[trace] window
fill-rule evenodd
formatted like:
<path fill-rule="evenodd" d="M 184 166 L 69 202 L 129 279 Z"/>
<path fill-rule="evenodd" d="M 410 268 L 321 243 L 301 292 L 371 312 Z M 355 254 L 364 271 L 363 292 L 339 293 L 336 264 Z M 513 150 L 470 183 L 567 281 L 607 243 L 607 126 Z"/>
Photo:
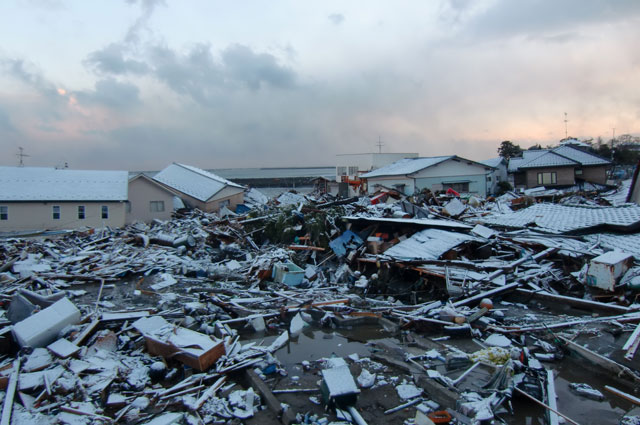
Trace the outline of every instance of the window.
<path fill-rule="evenodd" d="M 337 168 L 337 174 L 338 176 L 342 176 L 347 175 L 347 167 L 340 166 L 338 167 Z"/>
<path fill-rule="evenodd" d="M 230 200 L 228 199 L 226 200 L 220 201 L 219 206 L 220 209 L 224 207 L 226 207 L 230 205 Z"/>
<path fill-rule="evenodd" d="M 52 216 L 54 220 L 59 220 L 60 218 L 60 206 L 52 206 Z"/>
<path fill-rule="evenodd" d="M 358 166 L 349 166 L 348 169 L 348 175 L 351 176 L 356 176 L 358 173 Z"/>
<path fill-rule="evenodd" d="M 469 182 L 458 182 L 454 183 L 443 183 L 443 187 L 446 189 L 450 188 L 460 193 L 469 192 Z"/>
<path fill-rule="evenodd" d="M 557 182 L 557 176 L 556 172 L 545 172 L 543 173 L 537 173 L 537 182 L 539 185 L 543 185 L 556 184 Z"/>
<path fill-rule="evenodd" d="M 101 218 L 104 219 L 108 219 L 109 217 L 109 215 L 108 206 L 103 206 L 105 205 L 101 206 Z"/>
<path fill-rule="evenodd" d="M 583 174 L 583 170 L 581 169 L 575 169 L 575 175 L 577 176 L 581 176 Z"/>
<path fill-rule="evenodd" d="M 150 211 L 153 212 L 161 212 L 165 211 L 164 201 L 150 201 Z"/>
<path fill-rule="evenodd" d="M 84 220 L 86 217 L 85 210 L 85 206 L 78 206 L 78 219 L 80 220 Z"/>
<path fill-rule="evenodd" d="M 8 220 L 8 206 L 0 206 L 0 220 Z"/>

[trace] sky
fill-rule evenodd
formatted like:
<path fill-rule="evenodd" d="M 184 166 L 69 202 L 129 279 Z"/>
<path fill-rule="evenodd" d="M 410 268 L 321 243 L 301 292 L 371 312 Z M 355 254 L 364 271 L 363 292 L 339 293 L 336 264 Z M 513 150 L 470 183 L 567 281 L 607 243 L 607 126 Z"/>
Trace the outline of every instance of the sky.
<path fill-rule="evenodd" d="M 640 0 L 455 0 L 341 1 L 93 0 L 2 0 L 0 8 L 0 166 L 19 165 L 18 148 L 22 147 L 26 166 L 68 166 L 75 169 L 159 170 L 174 161 L 205 168 L 332 166 L 337 154 L 372 152 L 418 152 L 421 156 L 458 155 L 475 161 L 495 157 L 501 141 L 509 140 L 525 148 L 535 144 L 554 145 L 567 134 L 581 139 L 640 133 Z"/>

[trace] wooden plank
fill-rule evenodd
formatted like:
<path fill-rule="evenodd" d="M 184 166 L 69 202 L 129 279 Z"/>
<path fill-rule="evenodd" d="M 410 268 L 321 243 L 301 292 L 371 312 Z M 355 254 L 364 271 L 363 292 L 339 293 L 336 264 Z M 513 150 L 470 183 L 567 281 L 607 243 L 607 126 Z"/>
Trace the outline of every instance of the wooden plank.
<path fill-rule="evenodd" d="M 637 349 L 640 344 L 640 324 L 638 324 L 632 334 L 624 345 L 622 350 L 626 351 L 625 359 L 631 361 L 633 358 Z"/>
<path fill-rule="evenodd" d="M 482 292 L 474 296 L 461 300 L 454 302 L 452 306 L 457 307 L 469 304 L 478 301 L 478 302 L 484 298 L 503 293 L 516 289 L 521 284 L 518 282 L 513 282 L 513 283 L 502 286 L 488 291 Z"/>
<path fill-rule="evenodd" d="M 608 391 L 625 399 L 635 404 L 640 406 L 640 398 L 636 397 L 632 395 L 621 391 L 613 387 L 607 385 L 603 388 Z"/>
<path fill-rule="evenodd" d="M 245 371 L 245 375 L 249 381 L 252 387 L 260 393 L 264 399 L 268 407 L 277 415 L 282 414 L 281 421 L 284 425 L 289 425 L 296 422 L 295 414 L 289 409 L 288 409 L 283 412 L 282 407 L 280 402 L 273 394 L 266 384 L 253 370 L 247 369 Z"/>
<path fill-rule="evenodd" d="M 552 301 L 592 310 L 596 309 L 602 311 L 606 311 L 621 314 L 633 311 L 627 307 L 617 305 L 582 299 L 567 296 L 552 294 L 545 291 L 535 291 L 524 289 L 517 289 L 516 293 L 538 299 Z"/>
<path fill-rule="evenodd" d="M 552 370 L 547 369 L 547 402 L 550 407 L 548 414 L 549 418 L 549 425 L 559 425 L 559 420 L 557 412 L 557 401 L 556 397 L 555 384 L 554 380 L 555 378 Z"/>
<path fill-rule="evenodd" d="M 14 402 L 15 392 L 18 381 L 20 365 L 20 358 L 18 357 L 13 364 L 13 370 L 9 382 L 3 405 L 2 415 L 0 421 L 0 425 L 9 425 L 11 421 L 12 408 Z"/>

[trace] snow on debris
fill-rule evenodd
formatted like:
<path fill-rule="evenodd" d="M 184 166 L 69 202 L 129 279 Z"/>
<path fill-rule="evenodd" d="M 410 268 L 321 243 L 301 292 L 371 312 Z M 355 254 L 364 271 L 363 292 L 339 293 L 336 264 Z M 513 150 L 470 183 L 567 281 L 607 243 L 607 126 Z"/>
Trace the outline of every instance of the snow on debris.
<path fill-rule="evenodd" d="M 128 197 L 128 171 L 83 170 L 61 169 L 37 167 L 0 167 L 0 201 L 126 201 Z"/>
<path fill-rule="evenodd" d="M 528 208 L 520 210 L 510 214 L 505 214 L 483 217 L 479 221 L 485 224 L 515 228 L 521 228 L 535 226 L 542 231 L 552 233 L 564 233 L 592 228 L 599 226 L 622 227 L 629 227 L 640 224 L 640 206 L 632 205 L 621 207 L 577 207 L 543 203 L 545 204 L 536 204 Z"/>
<path fill-rule="evenodd" d="M 468 235 L 436 229 L 427 229 L 415 234 L 407 240 L 403 241 L 388 249 L 384 254 L 392 258 L 407 260 L 415 260 L 419 259 L 426 260 L 435 260 L 451 249 L 465 242 L 476 240 L 476 238 Z"/>

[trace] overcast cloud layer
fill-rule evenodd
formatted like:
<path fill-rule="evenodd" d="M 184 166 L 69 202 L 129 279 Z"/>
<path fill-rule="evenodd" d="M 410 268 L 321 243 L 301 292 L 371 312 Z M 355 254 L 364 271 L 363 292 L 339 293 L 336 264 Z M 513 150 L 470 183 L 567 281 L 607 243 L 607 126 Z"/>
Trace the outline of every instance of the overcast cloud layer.
<path fill-rule="evenodd" d="M 610 139 L 614 126 L 616 134 L 640 133 L 640 1 L 573 0 L 557 1 L 528 0 L 357 2 L 248 1 L 244 2 L 152 0 L 89 2 L 81 0 L 9 0 L 0 2 L 0 165 L 18 165 L 18 147 L 25 148 L 27 166 L 55 166 L 67 163 L 73 168 L 156 170 L 176 161 L 207 168 L 334 165 L 336 154 L 376 151 L 379 136 L 385 152 L 417 152 L 423 156 L 454 154 L 477 160 L 494 157 L 501 140 L 511 140 L 523 146 L 553 144 L 565 136 L 564 113 L 568 112 L 568 136 Z"/>

